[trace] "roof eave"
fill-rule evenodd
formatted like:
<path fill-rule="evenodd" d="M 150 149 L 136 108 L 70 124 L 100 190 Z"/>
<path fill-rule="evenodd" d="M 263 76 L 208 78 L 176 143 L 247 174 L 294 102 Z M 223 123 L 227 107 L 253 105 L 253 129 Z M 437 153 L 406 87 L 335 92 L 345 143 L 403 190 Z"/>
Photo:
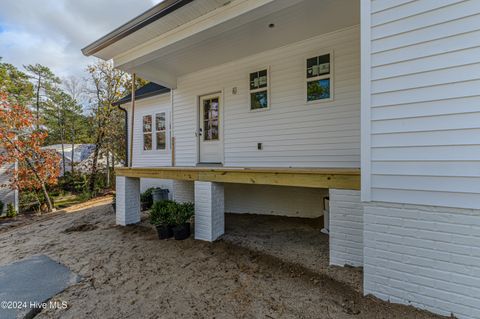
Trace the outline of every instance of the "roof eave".
<path fill-rule="evenodd" d="M 96 53 L 118 41 L 135 32 L 152 23 L 191 2 L 195 0 L 164 0 L 164 1 L 143 13 L 99 39 L 88 45 L 81 50 L 85 56 L 90 56 Z"/>
<path fill-rule="evenodd" d="M 156 96 L 165 94 L 170 92 L 170 89 L 166 88 L 165 89 L 149 92 L 136 97 L 135 99 L 136 101 Z M 131 95 L 129 95 L 128 98 L 122 99 L 111 104 L 114 106 L 117 106 L 126 104 L 131 102 Z"/>

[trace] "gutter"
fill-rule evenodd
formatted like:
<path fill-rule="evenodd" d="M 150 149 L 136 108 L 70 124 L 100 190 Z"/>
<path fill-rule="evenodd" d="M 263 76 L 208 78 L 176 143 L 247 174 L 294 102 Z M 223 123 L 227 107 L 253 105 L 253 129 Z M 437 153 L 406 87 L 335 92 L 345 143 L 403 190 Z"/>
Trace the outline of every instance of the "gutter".
<path fill-rule="evenodd" d="M 145 93 L 135 98 L 136 101 L 147 98 L 163 94 L 170 92 L 170 89 L 165 89 L 164 91 L 162 90 L 153 91 L 148 93 Z M 131 96 L 129 99 L 125 100 L 123 100 L 123 99 L 116 102 L 112 103 L 113 106 L 118 106 L 122 104 L 130 103 L 131 101 Z"/>
<path fill-rule="evenodd" d="M 164 1 L 143 13 L 99 39 L 83 48 L 81 51 L 86 56 L 90 56 L 100 51 L 105 48 L 152 23 L 195 0 L 164 0 Z"/>

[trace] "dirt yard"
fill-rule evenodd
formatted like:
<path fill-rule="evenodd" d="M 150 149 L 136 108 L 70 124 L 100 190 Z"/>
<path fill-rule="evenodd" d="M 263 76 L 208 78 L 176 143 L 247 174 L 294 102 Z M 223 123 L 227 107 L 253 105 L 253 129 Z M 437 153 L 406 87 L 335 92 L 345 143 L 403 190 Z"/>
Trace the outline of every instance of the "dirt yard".
<path fill-rule="evenodd" d="M 335 280 L 348 285 L 359 292 L 363 291 L 363 274 L 362 269 L 349 267 L 335 267 L 329 266 L 329 236 L 320 232 L 323 225 L 323 218 L 314 219 L 261 215 L 235 214 L 226 214 L 226 230 L 223 240 L 262 254 L 267 254 L 289 263 L 295 264 L 310 271 L 322 273 Z"/>
<path fill-rule="evenodd" d="M 241 245 L 241 241 L 232 237 L 212 244 L 191 239 L 184 241 L 159 241 L 153 228 L 145 222 L 131 227 L 114 226 L 114 215 L 110 205 L 97 206 L 12 228 L 0 230 L 0 266 L 36 254 L 45 254 L 62 263 L 83 277 L 82 281 L 56 296 L 53 300 L 68 303 L 68 308 L 64 310 L 44 310 L 35 318 L 250 318 L 440 318 L 408 307 L 381 302 L 373 298 L 363 297 L 355 288 L 330 278 L 327 267 L 320 268 L 316 271 L 283 258 L 279 255 L 263 253 L 260 249 L 248 249 L 249 245 Z"/>

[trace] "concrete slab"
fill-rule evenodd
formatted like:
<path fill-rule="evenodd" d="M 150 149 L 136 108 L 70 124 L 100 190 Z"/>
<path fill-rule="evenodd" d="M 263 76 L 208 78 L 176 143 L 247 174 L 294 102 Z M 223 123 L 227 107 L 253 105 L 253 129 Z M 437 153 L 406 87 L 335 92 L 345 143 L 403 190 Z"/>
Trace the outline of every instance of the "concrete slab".
<path fill-rule="evenodd" d="M 11 319 L 29 317 L 41 310 L 38 306 L 45 302 L 71 285 L 77 283 L 81 278 L 76 274 L 72 272 L 65 266 L 53 260 L 45 255 L 37 255 L 0 267 L 0 318 L 5 319 Z M 55 305 L 60 307 L 63 305 Z"/>

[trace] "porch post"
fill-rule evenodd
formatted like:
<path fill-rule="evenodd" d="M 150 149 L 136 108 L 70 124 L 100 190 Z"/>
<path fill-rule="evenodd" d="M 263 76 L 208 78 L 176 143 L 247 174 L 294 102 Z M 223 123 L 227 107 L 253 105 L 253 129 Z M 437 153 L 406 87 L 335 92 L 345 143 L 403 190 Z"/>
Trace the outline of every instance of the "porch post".
<path fill-rule="evenodd" d="M 214 241 L 224 234 L 224 187 L 222 183 L 208 182 L 195 181 L 195 239 L 209 241 Z"/>
<path fill-rule="evenodd" d="M 116 176 L 116 224 L 124 226 L 140 222 L 140 179 L 122 176 Z"/>

